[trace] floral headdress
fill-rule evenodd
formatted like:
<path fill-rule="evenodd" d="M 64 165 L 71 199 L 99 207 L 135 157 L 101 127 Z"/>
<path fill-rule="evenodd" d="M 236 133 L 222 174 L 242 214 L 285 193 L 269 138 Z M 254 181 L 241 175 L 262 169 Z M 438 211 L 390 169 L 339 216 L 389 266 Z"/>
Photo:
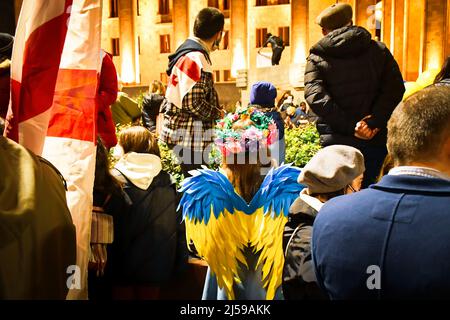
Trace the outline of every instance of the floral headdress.
<path fill-rule="evenodd" d="M 235 154 L 248 151 L 254 152 L 261 148 L 266 148 L 276 142 L 278 135 L 277 127 L 273 119 L 272 119 L 254 107 L 246 107 L 240 109 L 235 113 L 230 113 L 223 119 L 219 120 L 216 126 L 216 136 L 215 143 L 219 148 L 223 155 Z M 237 129 L 232 127 L 239 121 L 241 128 Z"/>

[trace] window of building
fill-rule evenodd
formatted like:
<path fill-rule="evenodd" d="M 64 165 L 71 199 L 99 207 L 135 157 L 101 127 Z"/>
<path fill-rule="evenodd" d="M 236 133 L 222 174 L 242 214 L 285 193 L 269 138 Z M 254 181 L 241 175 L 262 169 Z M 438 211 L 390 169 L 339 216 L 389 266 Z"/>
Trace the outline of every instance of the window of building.
<path fill-rule="evenodd" d="M 118 17 L 118 0 L 110 0 L 110 18 Z"/>
<path fill-rule="evenodd" d="M 168 76 L 166 72 L 162 72 L 164 73 L 160 73 L 160 80 L 163 84 L 167 86 L 168 82 Z"/>
<path fill-rule="evenodd" d="M 223 35 L 222 40 L 220 46 L 220 50 L 228 50 L 229 48 L 229 31 L 227 30 L 223 32 Z"/>
<path fill-rule="evenodd" d="M 213 78 L 215 83 L 216 83 L 220 82 L 221 78 L 220 80 L 220 70 L 215 70 L 213 73 Z"/>
<path fill-rule="evenodd" d="M 208 7 L 212 7 L 219 8 L 219 0 L 208 0 Z"/>
<path fill-rule="evenodd" d="M 282 39 L 285 46 L 289 46 L 290 44 L 290 28 L 288 27 L 281 27 L 279 28 L 278 29 L 278 36 Z"/>
<path fill-rule="evenodd" d="M 170 14 L 170 11 L 169 0 L 159 0 L 158 13 L 158 14 L 162 15 L 166 15 Z"/>
<path fill-rule="evenodd" d="M 140 16 L 141 15 L 140 12 L 139 0 L 136 0 L 136 6 L 137 16 Z"/>
<path fill-rule="evenodd" d="M 217 8 L 222 11 L 223 15 L 224 13 L 225 18 L 229 18 L 230 2 L 230 0 L 208 0 L 208 7 L 213 7 Z"/>
<path fill-rule="evenodd" d="M 138 49 L 138 54 L 141 55 L 141 44 L 140 37 L 139 35 L 137 39 Z"/>
<path fill-rule="evenodd" d="M 223 81 L 226 82 L 235 82 L 236 80 L 236 79 L 232 77 L 231 72 L 231 70 L 224 70 L 223 73 Z"/>
<path fill-rule="evenodd" d="M 165 35 L 160 35 L 160 53 L 170 53 L 170 35 L 168 34 L 163 34 Z"/>
<path fill-rule="evenodd" d="M 263 45 L 266 39 L 267 32 L 267 28 L 257 28 L 256 31 L 256 48 L 261 48 Z"/>
<path fill-rule="evenodd" d="M 119 38 L 112 38 L 111 41 L 111 51 L 113 56 L 119 56 L 120 54 L 120 45 Z"/>
<path fill-rule="evenodd" d="M 256 0 L 256 6 L 260 6 L 275 5 L 289 4 L 291 2 L 288 0 Z"/>
<path fill-rule="evenodd" d="M 170 1 L 168 0 L 159 0 L 159 4 L 158 9 L 159 20 L 158 23 L 168 23 L 172 22 L 172 16 L 170 8 Z"/>

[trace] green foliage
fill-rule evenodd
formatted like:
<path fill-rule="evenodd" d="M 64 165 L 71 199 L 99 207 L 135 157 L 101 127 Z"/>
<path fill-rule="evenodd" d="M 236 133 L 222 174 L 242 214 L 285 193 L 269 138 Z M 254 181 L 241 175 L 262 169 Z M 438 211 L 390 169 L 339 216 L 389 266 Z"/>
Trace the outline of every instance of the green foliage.
<path fill-rule="evenodd" d="M 170 174 L 175 179 L 176 183 L 178 189 L 181 185 L 180 185 L 184 178 L 184 176 L 182 173 L 180 165 L 179 165 L 175 156 L 165 143 L 164 143 L 160 141 L 158 143 L 160 151 L 161 159 L 163 170 Z"/>
<path fill-rule="evenodd" d="M 298 167 L 304 167 L 313 156 L 321 149 L 319 135 L 316 128 L 314 124 L 308 124 L 296 128 L 290 129 L 286 129 L 285 133 L 286 149 L 286 163 L 292 163 Z"/>

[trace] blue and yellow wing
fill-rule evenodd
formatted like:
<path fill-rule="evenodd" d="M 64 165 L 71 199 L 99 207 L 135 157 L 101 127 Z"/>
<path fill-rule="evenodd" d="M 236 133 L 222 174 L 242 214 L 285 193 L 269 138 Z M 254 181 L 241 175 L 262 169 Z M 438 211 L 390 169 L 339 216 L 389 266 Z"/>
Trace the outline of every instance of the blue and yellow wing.
<path fill-rule="evenodd" d="M 299 169 L 288 165 L 284 165 L 269 172 L 251 203 L 247 205 L 243 199 L 236 193 L 232 185 L 223 174 L 207 169 L 200 170 L 193 172 L 193 176 L 185 180 L 180 191 L 184 192 L 180 205 L 183 209 L 183 214 L 186 225 L 186 235 L 188 241 L 193 241 L 199 255 L 206 260 L 212 271 L 216 276 L 219 287 L 225 290 L 229 299 L 234 299 L 233 284 L 241 282 L 238 274 L 239 262 L 248 267 L 244 254 L 244 248 L 250 246 L 259 256 L 256 269 L 262 266 L 262 274 L 263 286 L 266 290 L 266 299 L 273 299 L 277 288 L 281 285 L 284 260 L 282 245 L 283 230 L 287 219 L 289 207 L 304 187 L 297 183 L 297 178 L 300 173 Z"/>
<path fill-rule="evenodd" d="M 254 227 L 250 234 L 250 240 L 251 244 L 254 248 L 255 252 L 259 252 L 259 258 L 257 264 L 257 268 L 262 265 L 262 274 L 263 286 L 266 290 L 266 299 L 270 300 L 274 298 L 277 288 L 282 284 L 282 273 L 284 262 L 284 257 L 282 245 L 284 227 L 286 223 L 290 206 L 298 196 L 304 186 L 298 183 L 297 180 L 301 170 L 290 165 L 283 165 L 270 171 L 261 186 L 256 198 L 258 208 L 253 215 L 254 219 L 253 225 Z"/>
<path fill-rule="evenodd" d="M 180 204 L 183 209 L 183 215 L 186 226 L 186 236 L 188 241 L 192 240 L 200 257 L 204 258 L 215 275 L 219 286 L 225 290 L 229 299 L 234 299 L 233 285 L 240 282 L 238 275 L 239 261 L 245 265 L 247 264 L 243 254 L 243 250 L 247 237 L 245 228 L 241 228 L 243 224 L 240 219 L 245 219 L 245 214 L 234 210 L 238 198 L 234 191 L 233 187 L 226 177 L 220 173 L 207 169 L 203 169 L 194 172 L 192 177 L 185 180 L 180 191 L 184 192 Z"/>

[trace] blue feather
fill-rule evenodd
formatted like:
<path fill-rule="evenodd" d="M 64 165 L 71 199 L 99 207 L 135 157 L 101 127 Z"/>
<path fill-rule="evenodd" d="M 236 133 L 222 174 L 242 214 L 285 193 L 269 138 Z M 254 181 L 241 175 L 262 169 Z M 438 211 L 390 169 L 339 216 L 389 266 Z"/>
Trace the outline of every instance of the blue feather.
<path fill-rule="evenodd" d="M 252 214 L 259 208 L 263 207 L 265 215 L 270 213 L 273 218 L 277 217 L 283 212 L 286 217 L 288 213 L 289 207 L 304 187 L 296 181 L 301 170 L 290 165 L 284 165 L 277 168 L 271 168 L 251 202 L 248 205 L 243 198 L 236 193 L 232 185 L 227 178 L 222 173 L 207 169 L 201 169 L 196 171 L 194 175 L 184 180 L 180 191 L 183 195 L 178 208 L 183 208 L 183 218 L 197 221 L 201 223 L 208 224 L 211 213 L 211 204 L 213 207 L 213 213 L 217 220 L 225 209 L 232 214 L 236 210 L 242 211 L 248 214 Z"/>

